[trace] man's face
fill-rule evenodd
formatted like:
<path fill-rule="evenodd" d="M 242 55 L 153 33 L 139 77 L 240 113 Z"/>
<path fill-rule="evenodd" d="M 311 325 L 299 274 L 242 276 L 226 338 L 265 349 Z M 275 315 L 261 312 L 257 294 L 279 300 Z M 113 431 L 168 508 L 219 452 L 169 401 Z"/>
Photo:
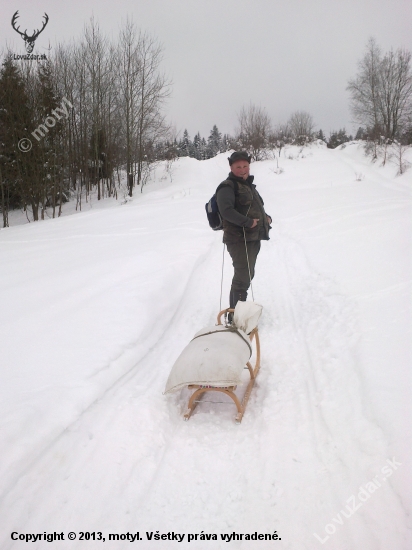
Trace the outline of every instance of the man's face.
<path fill-rule="evenodd" d="M 231 165 L 231 170 L 233 174 L 237 177 L 241 177 L 245 180 L 249 176 L 250 170 L 250 165 L 247 161 L 243 160 L 238 160 Z"/>

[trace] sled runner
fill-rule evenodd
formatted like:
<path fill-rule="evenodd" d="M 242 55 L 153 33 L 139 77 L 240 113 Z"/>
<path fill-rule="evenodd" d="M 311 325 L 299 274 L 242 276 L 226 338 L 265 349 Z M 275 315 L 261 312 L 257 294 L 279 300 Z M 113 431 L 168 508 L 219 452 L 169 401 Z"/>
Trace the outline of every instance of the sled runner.
<path fill-rule="evenodd" d="M 237 409 L 236 422 L 240 423 L 242 419 L 260 367 L 260 344 L 258 330 L 258 322 L 263 307 L 253 302 L 243 302 L 239 301 L 234 310 L 229 308 L 221 311 L 217 318 L 217 325 L 205 328 L 196 333 L 193 339 L 183 351 L 174 364 L 166 384 L 165 393 L 177 390 L 185 387 L 194 391 L 190 397 L 184 419 L 188 421 L 198 403 L 207 392 L 221 392 L 232 399 Z M 246 367 L 248 369 L 250 378 L 242 397 L 236 393 L 237 387 L 242 384 L 241 376 Z M 233 311 L 233 324 L 228 326 L 222 323 L 222 317 Z M 254 367 L 250 362 L 254 351 Z"/>

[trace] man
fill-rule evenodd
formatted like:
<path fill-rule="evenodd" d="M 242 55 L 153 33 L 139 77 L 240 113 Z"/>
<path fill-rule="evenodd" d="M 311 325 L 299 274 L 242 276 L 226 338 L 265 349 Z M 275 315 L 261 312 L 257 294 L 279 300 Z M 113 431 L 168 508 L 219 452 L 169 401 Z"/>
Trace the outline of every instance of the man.
<path fill-rule="evenodd" d="M 234 272 L 230 293 L 230 307 L 234 308 L 238 300 L 247 301 L 247 291 L 254 276 L 256 259 L 260 249 L 260 240 L 269 240 L 270 224 L 273 220 L 265 213 L 263 201 L 253 184 L 254 176 L 250 176 L 250 165 L 251 157 L 245 152 L 235 152 L 228 158 L 231 171 L 227 179 L 217 187 L 217 200 L 219 211 L 223 219 L 223 241 L 226 245 L 233 262 Z"/>

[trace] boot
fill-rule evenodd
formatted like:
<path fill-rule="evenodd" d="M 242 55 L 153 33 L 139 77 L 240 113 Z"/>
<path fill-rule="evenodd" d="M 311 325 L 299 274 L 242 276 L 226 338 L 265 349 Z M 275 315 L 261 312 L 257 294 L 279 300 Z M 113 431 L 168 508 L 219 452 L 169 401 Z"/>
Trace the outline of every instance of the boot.
<path fill-rule="evenodd" d="M 247 291 L 231 290 L 229 300 L 230 304 L 230 308 L 234 309 L 238 301 L 246 301 L 247 297 Z M 228 315 L 228 323 L 232 325 L 233 319 L 233 313 L 230 312 Z"/>
<path fill-rule="evenodd" d="M 231 290 L 230 293 L 230 308 L 234 309 L 238 301 L 246 301 L 247 299 L 247 291 L 239 290 Z"/>

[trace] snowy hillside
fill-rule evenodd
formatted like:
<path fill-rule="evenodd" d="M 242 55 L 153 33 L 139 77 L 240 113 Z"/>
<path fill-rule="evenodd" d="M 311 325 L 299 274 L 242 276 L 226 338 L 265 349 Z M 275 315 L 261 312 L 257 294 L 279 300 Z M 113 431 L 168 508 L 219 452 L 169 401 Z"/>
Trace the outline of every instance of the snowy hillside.
<path fill-rule="evenodd" d="M 410 518 L 411 376 L 411 240 L 412 170 L 398 177 L 394 165 L 379 166 L 366 159 L 357 143 L 334 151 L 317 144 L 302 150 L 289 146 L 278 162 L 284 173 L 277 173 L 275 160 L 252 163 L 251 172 L 274 222 L 270 241 L 262 243 L 253 286 L 255 301 L 264 306 L 259 328 L 262 348 L 262 367 L 241 425 L 234 424 L 234 404 L 200 404 L 189 422 L 182 421 L 187 393 L 161 394 L 174 361 L 198 329 L 214 323 L 219 306 L 222 253 L 221 235 L 208 229 L 203 206 L 228 172 L 227 153 L 203 162 L 184 157 L 175 164 L 172 184 L 159 166 L 155 180 L 126 204 L 106 199 L 89 211 L 42 222 L 14 226 L 0 231 L 1 494 L 0 499 L 0 549 L 128 549 L 132 539 L 142 549 L 190 548 L 376 550 L 409 550 L 412 546 Z M 227 306 L 232 267 L 226 254 L 222 308 Z M 245 534 L 270 534 L 276 531 L 281 540 L 245 540 Z M 42 534 L 63 534 L 65 539 L 50 545 Z M 221 540 L 235 532 L 244 540 Z M 173 534 L 185 535 L 182 542 L 169 540 Z M 167 540 L 148 539 L 158 531 Z M 68 540 L 68 532 L 76 532 L 76 540 Z M 79 541 L 81 531 L 92 534 Z"/>

